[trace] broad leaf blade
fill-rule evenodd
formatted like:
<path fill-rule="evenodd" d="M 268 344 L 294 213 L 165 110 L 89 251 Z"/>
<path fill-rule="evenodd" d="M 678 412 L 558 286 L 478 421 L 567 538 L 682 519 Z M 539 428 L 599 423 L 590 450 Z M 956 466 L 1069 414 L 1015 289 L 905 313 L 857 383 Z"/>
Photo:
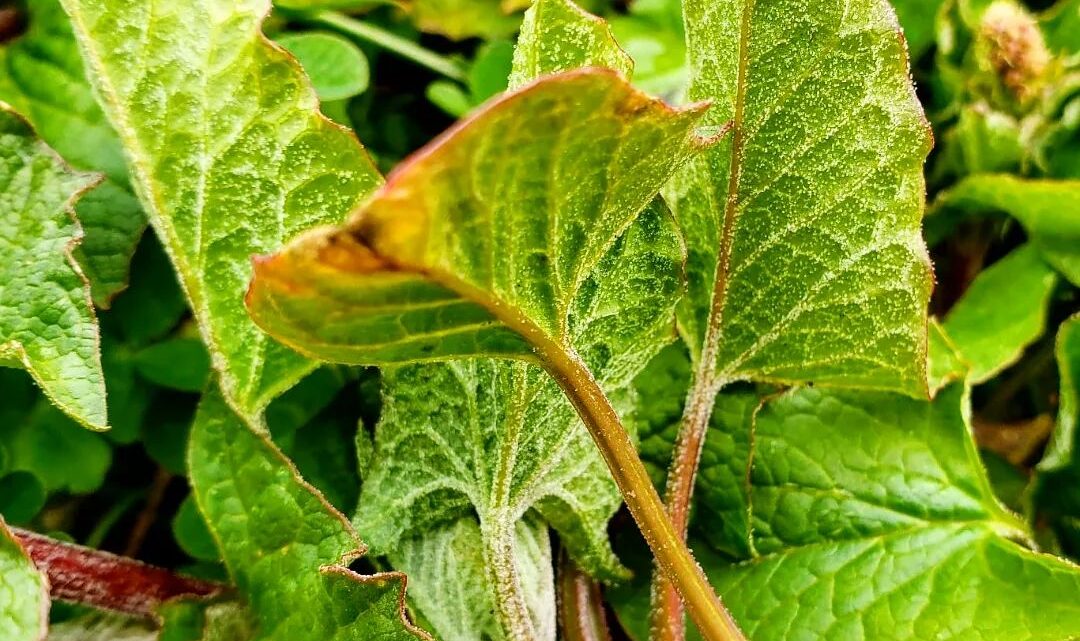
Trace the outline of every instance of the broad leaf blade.
<path fill-rule="evenodd" d="M 98 187 L 83 196 L 74 208 L 86 236 L 75 254 L 90 282 L 94 302 L 101 307 L 108 307 L 113 297 L 127 286 L 131 258 L 146 225 L 145 215 L 130 188 L 120 143 L 93 96 L 70 23 L 57 0 L 37 0 L 27 5 L 29 26 L 27 32 L 0 50 L 0 99 L 12 105 L 31 122 L 41 138 L 77 169 L 102 172 L 106 178 Z"/>
<path fill-rule="evenodd" d="M 25 368 L 52 402 L 88 428 L 101 429 L 107 428 L 104 378 L 101 367 L 99 330 L 90 299 L 90 287 L 71 254 L 83 235 L 71 207 L 78 197 L 98 181 L 91 175 L 74 172 L 35 136 L 29 125 L 11 110 L 0 108 L 0 221 L 0 364 Z"/>
<path fill-rule="evenodd" d="M 9 641 L 39 641 L 45 637 L 48 621 L 49 601 L 47 581 L 37 570 L 33 562 L 0 518 L 0 637 Z"/>
<path fill-rule="evenodd" d="M 270 4 L 264 0 L 223 3 L 205 0 L 158 10 L 148 4 L 109 0 L 62 0 L 73 21 L 92 82 L 104 100 L 103 108 L 119 132 L 133 172 L 133 179 L 153 225 L 171 257 L 190 300 L 230 405 L 251 419 L 272 399 L 315 366 L 262 334 L 246 315 L 240 295 L 250 277 L 249 257 L 278 248 L 284 241 L 311 226 L 339 221 L 381 180 L 356 138 L 318 114 L 316 96 L 293 58 L 267 41 L 258 27 Z"/>
<path fill-rule="evenodd" d="M 929 129 L 910 83 L 907 56 L 893 12 L 885 0 L 853 0 L 845 3 L 792 0 L 770 3 L 745 3 L 687 0 L 685 6 L 692 74 L 689 99 L 714 101 L 706 124 L 717 126 L 733 122 L 733 136 L 688 166 L 666 192 L 687 238 L 690 291 L 678 316 L 696 361 L 708 353 L 716 380 L 802 381 L 925 395 L 926 305 L 931 284 L 929 263 L 919 232 L 924 192 L 922 165 L 930 147 Z"/>
<path fill-rule="evenodd" d="M 958 209 L 974 214 L 1002 211 L 1016 218 L 1024 228 L 1032 244 L 1042 252 L 1043 257 L 1073 284 L 1080 285 L 1080 180 L 1027 180 L 1008 175 L 980 175 L 967 178 L 941 197 L 941 206 Z"/>
<path fill-rule="evenodd" d="M 533 360 L 529 341 L 545 341 L 569 349 L 571 304 L 602 257 L 654 196 L 669 174 L 701 146 L 691 132 L 701 109 L 675 111 L 634 91 L 611 71 L 588 69 L 546 78 L 489 105 L 398 168 L 385 185 L 343 228 L 316 231 L 291 244 L 284 252 L 259 263 L 247 300 L 256 322 L 280 339 L 311 355 L 337 361 L 377 364 L 489 354 Z"/>
<path fill-rule="evenodd" d="M 301 480 L 294 467 L 266 438 L 255 434 L 232 410 L 217 391 L 209 391 L 203 399 L 190 436 L 189 464 L 196 501 L 222 551 L 223 559 L 258 624 L 256 639 L 291 641 L 297 639 L 367 640 L 375 637 L 411 641 L 429 638 L 407 621 L 403 612 L 405 575 L 390 573 L 361 577 L 345 567 L 365 550 L 346 519 L 332 508 L 318 492 Z"/>
<path fill-rule="evenodd" d="M 514 53 L 514 63 L 509 83 L 510 89 L 516 89 L 542 76 L 590 66 L 611 68 L 629 79 L 633 69 L 633 62 L 619 46 L 605 21 L 584 11 L 570 0 L 537 0 L 526 13 L 518 43 Z"/>
<path fill-rule="evenodd" d="M 737 564 L 702 546 L 698 554 L 731 611 L 751 638 L 764 640 L 797 638 L 837 641 L 865 638 L 865 631 L 873 630 L 875 639 L 908 640 L 948 637 L 994 640 L 1019 638 L 1057 641 L 1080 633 L 1080 610 L 1074 596 L 1080 588 L 1080 569 L 1052 557 L 1036 554 L 1009 540 L 1028 537 L 1020 520 L 1003 509 L 993 495 L 966 422 L 966 391 L 959 383 L 943 389 L 932 403 L 885 393 L 831 393 L 803 388 L 766 401 L 753 420 L 715 421 L 709 438 L 751 432 L 752 451 L 749 483 L 735 482 L 730 491 L 744 493 L 752 524 L 750 553 Z M 623 619 L 640 633 L 641 620 Z M 640 590 L 635 599 L 648 600 Z"/>
<path fill-rule="evenodd" d="M 942 328 L 962 359 L 970 365 L 969 378 L 974 383 L 984 382 L 1021 357 L 1025 348 L 1045 332 L 1048 307 L 1057 279 L 1053 270 L 1044 262 L 1036 248 L 1024 245 L 981 272 L 945 318 Z"/>

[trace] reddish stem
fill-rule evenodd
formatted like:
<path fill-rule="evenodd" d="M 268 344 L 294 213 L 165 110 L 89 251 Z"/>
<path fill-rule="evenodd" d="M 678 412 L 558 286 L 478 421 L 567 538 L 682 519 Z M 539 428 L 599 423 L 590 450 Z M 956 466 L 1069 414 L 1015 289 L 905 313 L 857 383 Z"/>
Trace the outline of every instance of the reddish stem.
<path fill-rule="evenodd" d="M 41 571 L 48 576 L 51 598 L 139 617 L 154 618 L 158 606 L 165 601 L 179 597 L 212 597 L 228 589 L 223 585 L 180 576 L 170 571 L 98 550 L 59 541 L 37 533 L 12 527 L 12 533 Z"/>

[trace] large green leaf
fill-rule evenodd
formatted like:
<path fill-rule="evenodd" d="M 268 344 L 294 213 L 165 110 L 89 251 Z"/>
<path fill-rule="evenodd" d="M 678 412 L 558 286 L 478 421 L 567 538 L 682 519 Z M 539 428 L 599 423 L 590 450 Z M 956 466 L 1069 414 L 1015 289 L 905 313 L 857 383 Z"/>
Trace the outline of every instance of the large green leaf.
<path fill-rule="evenodd" d="M 243 0 L 228 3 L 206 0 L 163 6 L 123 0 L 61 0 L 73 21 L 92 81 L 127 153 L 134 183 L 154 227 L 170 255 L 188 295 L 229 404 L 251 419 L 274 397 L 312 369 L 314 364 L 270 340 L 249 321 L 240 296 L 250 276 L 249 256 L 274 250 L 290 237 L 313 225 L 337 222 L 379 183 L 380 178 L 354 136 L 318 115 L 316 95 L 293 58 L 266 40 L 258 27 L 269 6 L 268 0 Z"/>
<path fill-rule="evenodd" d="M 1041 257 L 1037 248 L 1022 246 L 980 273 L 969 288 L 944 319 L 943 329 L 962 359 L 970 366 L 969 375 L 973 383 L 984 382 L 1021 357 L 1025 348 L 1045 332 L 1047 310 L 1057 279 L 1056 275 Z"/>
<path fill-rule="evenodd" d="M 405 575 L 390 573 L 362 576 L 348 570 L 347 565 L 366 550 L 344 516 L 334 510 L 317 491 L 302 481 L 292 464 L 264 437 L 258 435 L 235 414 L 217 390 L 205 393 L 190 436 L 189 465 L 194 494 L 231 574 L 258 625 L 257 641 L 315 639 L 335 641 L 380 639 L 410 641 L 429 638 L 405 619 L 404 608 Z"/>
<path fill-rule="evenodd" d="M 1041 251 L 1045 259 L 1073 283 L 1080 286 L 1080 180 L 1028 180 L 1009 175 L 988 175 L 967 178 L 942 196 L 939 206 L 973 214 L 988 213 L 999 211 L 1011 215 L 1021 223 L 1033 245 Z"/>
<path fill-rule="evenodd" d="M 7 641 L 38 641 L 44 638 L 47 628 L 49 604 L 47 581 L 37 570 L 33 562 L 12 535 L 0 518 L 0 636 Z"/>
<path fill-rule="evenodd" d="M 0 107 L 0 305 L 0 365 L 26 368 L 51 401 L 88 428 L 105 429 L 107 423 L 104 376 L 101 369 L 99 330 L 90 299 L 90 287 L 72 255 L 83 234 L 71 208 L 77 197 L 95 184 L 97 178 L 71 170 L 36 136 L 28 124 L 12 111 Z"/>
<path fill-rule="evenodd" d="M 1080 636 L 1080 567 L 1030 551 L 1009 539 L 1027 539 L 1023 524 L 994 498 L 966 422 L 966 392 L 956 383 L 942 390 L 932 403 L 887 393 L 850 393 L 800 389 L 769 400 L 753 416 L 713 422 L 714 436 L 749 434 L 752 445 L 749 469 L 744 460 L 730 459 L 729 492 L 745 497 L 747 529 L 734 533 L 728 553 L 740 546 L 749 551 L 735 563 L 702 546 L 699 557 L 747 636 L 758 641 L 796 639 L 840 641 L 862 639 L 906 640 L 952 638 L 986 641 L 1012 639 L 1059 641 Z M 623 606 L 623 620 L 643 639 L 642 621 Z M 641 589 L 635 598 L 647 601 L 647 592 Z"/>
<path fill-rule="evenodd" d="M 93 299 L 99 306 L 107 307 L 114 296 L 127 286 L 130 261 L 147 222 L 136 197 L 132 194 L 119 141 L 93 96 L 70 23 L 57 0 L 36 0 L 27 6 L 29 24 L 27 32 L 0 50 L 0 99 L 12 105 L 33 124 L 41 138 L 78 169 L 102 172 L 106 179 L 76 203 L 77 215 L 86 236 L 75 254 L 91 284 Z"/>
<path fill-rule="evenodd" d="M 894 13 L 885 0 L 782 0 L 766 3 L 687 0 L 685 7 L 691 67 L 690 99 L 713 101 L 705 123 L 716 126 L 732 123 L 734 134 L 686 167 L 665 192 L 688 241 L 689 294 L 680 308 L 679 321 L 700 370 L 697 384 L 712 388 L 736 380 L 818 383 L 925 395 L 926 306 L 931 284 L 929 263 L 919 232 L 924 192 L 922 165 L 930 147 L 930 132 L 910 82 L 907 56 Z"/>
<path fill-rule="evenodd" d="M 671 172 L 702 146 L 692 132 L 702 109 L 674 110 L 633 90 L 612 71 L 589 69 L 548 77 L 494 102 L 396 169 L 384 188 L 355 213 L 346 226 L 307 233 L 276 256 L 259 261 L 247 301 L 258 323 L 289 345 L 326 360 L 374 364 L 488 355 L 537 360 L 531 343 L 543 343 L 548 350 L 572 350 L 573 302 L 596 286 L 588 280 L 605 254 L 654 196 Z M 632 280 L 622 284 L 625 297 L 632 299 L 641 291 Z"/>

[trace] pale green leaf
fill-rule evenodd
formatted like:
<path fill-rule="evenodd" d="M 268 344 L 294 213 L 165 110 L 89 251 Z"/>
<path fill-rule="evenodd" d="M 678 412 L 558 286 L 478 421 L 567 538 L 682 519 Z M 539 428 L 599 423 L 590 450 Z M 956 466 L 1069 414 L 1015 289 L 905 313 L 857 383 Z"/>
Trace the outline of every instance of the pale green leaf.
<path fill-rule="evenodd" d="M 984 641 L 1015 639 L 1059 641 L 1080 635 L 1080 569 L 1056 558 L 1032 552 L 1009 539 L 1027 537 L 1020 519 L 1006 512 L 994 498 L 966 422 L 966 392 L 956 383 L 942 390 L 932 403 L 885 393 L 829 393 L 807 388 L 766 401 L 753 420 L 715 421 L 711 429 L 721 432 L 752 432 L 753 451 L 749 479 L 736 475 L 732 491 L 745 493 L 752 527 L 749 531 L 751 555 L 735 564 L 703 546 L 698 556 L 745 633 L 756 641 L 795 639 L 841 641 L 871 638 L 891 641 L 951 638 Z M 640 620 L 622 619 L 644 638 Z M 647 592 L 640 590 L 635 599 L 647 600 Z"/>
<path fill-rule="evenodd" d="M 970 365 L 969 378 L 974 383 L 984 382 L 1021 357 L 1025 348 L 1045 332 L 1047 310 L 1057 279 L 1053 269 L 1041 258 L 1038 250 L 1030 246 L 1022 246 L 981 272 L 944 319 L 943 329 L 962 359 Z"/>
<path fill-rule="evenodd" d="M 615 16 L 611 20 L 611 27 L 619 42 L 634 61 L 633 81 L 635 85 L 652 94 L 661 96 L 672 102 L 680 102 L 685 95 L 689 81 L 685 32 L 681 0 L 635 0 L 630 6 L 628 14 Z"/>
<path fill-rule="evenodd" d="M 404 545 L 428 555 L 451 553 L 438 547 L 471 535 L 459 530 L 450 538 L 445 525 L 467 518 L 480 543 L 470 573 L 483 577 L 518 558 L 511 528 L 531 514 L 559 531 L 561 543 L 581 566 L 596 577 L 611 581 L 627 576 L 607 545 L 607 523 L 622 502 L 604 462 L 557 383 L 538 366 L 513 361 L 469 360 L 446 364 L 428 364 L 385 370 L 383 416 L 377 428 L 373 467 L 365 473 L 359 510 L 354 520 L 376 552 L 394 555 Z M 603 260 L 572 308 L 574 341 L 595 376 L 625 418 L 635 405 L 626 390 L 628 381 L 672 335 L 671 317 L 680 284 L 681 246 L 672 220 L 664 207 L 655 205 L 639 218 Z M 424 585 L 430 575 L 412 576 L 414 565 L 400 566 L 424 594 L 435 593 L 419 606 L 429 620 L 450 620 L 458 606 L 437 599 L 452 596 L 445 586 Z M 534 587 L 522 569 L 505 589 L 493 577 L 487 582 L 499 588 L 489 596 L 488 611 Z M 633 282 L 639 295 L 631 299 L 617 282 Z M 477 623 L 470 639 L 480 639 L 486 624 Z M 442 637 L 457 631 L 435 627 Z"/>
<path fill-rule="evenodd" d="M 41 141 L 21 117 L 0 104 L 0 300 L 0 365 L 26 368 L 50 400 L 83 425 L 95 429 L 107 428 L 104 378 L 101 366 L 99 330 L 90 298 L 90 287 L 72 255 L 83 235 L 72 209 L 73 202 L 96 182 L 95 176 L 74 172 Z"/>
<path fill-rule="evenodd" d="M 945 0 L 891 0 L 891 4 L 895 9 L 897 14 L 912 57 L 917 59 L 931 47 L 935 39 L 935 30 L 937 23 L 937 15 Z"/>
<path fill-rule="evenodd" d="M 514 33 L 521 21 L 521 15 L 505 0 L 408 0 L 405 4 L 413 21 L 421 31 L 442 35 L 455 40 L 462 40 L 475 37 L 490 39 L 509 36 Z"/>
<path fill-rule="evenodd" d="M 145 217 L 137 199 L 131 192 L 121 147 L 114 131 L 107 121 L 92 93 L 69 21 L 57 0 L 36 0 L 27 5 L 28 31 L 0 50 L 0 99 L 12 105 L 31 122 L 41 138 L 77 169 L 102 172 L 106 179 L 75 205 L 77 216 L 85 232 L 85 238 L 75 254 L 90 282 L 93 299 L 98 306 L 107 307 L 114 296 L 127 286 L 130 261 L 146 225 Z"/>
<path fill-rule="evenodd" d="M 314 225 L 337 222 L 381 181 L 361 146 L 351 134 L 318 115 L 316 94 L 292 57 L 266 40 L 258 27 L 269 7 L 268 0 L 243 0 L 228 3 L 206 0 L 163 6 L 120 0 L 61 0 L 72 19 L 94 85 L 126 151 L 138 193 L 180 276 L 230 404 L 250 419 L 315 365 L 267 338 L 249 321 L 240 295 L 250 277 L 250 255 L 274 250 L 289 238 Z"/>
<path fill-rule="evenodd" d="M 1050 471 L 1067 467 L 1076 463 L 1075 454 L 1078 436 L 1077 425 L 1080 420 L 1080 315 L 1076 315 L 1060 325 L 1057 336 L 1056 353 L 1061 383 L 1060 389 L 1057 426 L 1043 460 L 1039 466 L 1041 470 Z"/>
<path fill-rule="evenodd" d="M 946 333 L 940 322 L 935 318 L 931 318 L 929 325 L 928 365 L 928 376 L 929 388 L 932 396 L 951 382 L 966 380 L 971 366 L 959 353 L 957 346 Z"/>
<path fill-rule="evenodd" d="M 37 570 L 33 562 L 0 518 L 0 637 L 7 641 L 38 641 L 44 638 L 47 628 L 49 605 L 48 586 L 45 578 Z"/>
<path fill-rule="evenodd" d="M 611 68 L 629 79 L 634 64 L 619 46 L 605 21 L 584 11 L 571 0 L 536 0 L 525 16 L 514 58 L 509 84 L 511 89 L 516 89 L 542 76 L 590 66 Z"/>
<path fill-rule="evenodd" d="M 533 348 L 520 332 L 555 349 L 572 350 L 573 302 L 592 288 L 589 279 L 608 250 L 647 205 L 672 171 L 701 145 L 691 132 L 702 110 L 675 111 L 634 91 L 612 71 L 589 69 L 548 77 L 490 104 L 398 168 L 384 187 L 357 212 L 346 226 L 307 233 L 276 256 L 259 261 L 247 302 L 257 322 L 277 337 L 311 355 L 335 361 L 375 364 L 486 355 L 535 360 Z M 635 283 L 623 284 L 627 298 L 642 291 Z"/>
<path fill-rule="evenodd" d="M 333 33 L 308 31 L 287 34 L 278 38 L 277 42 L 296 56 L 311 80 L 320 99 L 324 101 L 344 100 L 364 92 L 368 87 L 370 76 L 368 61 L 363 52 L 349 40 Z"/>
<path fill-rule="evenodd" d="M 929 262 L 919 232 L 924 194 L 923 163 L 931 144 L 929 128 L 911 85 L 907 55 L 894 13 L 885 0 L 784 0 L 767 4 L 689 0 L 685 4 L 691 69 L 689 99 L 713 101 L 705 123 L 716 127 L 732 122 L 734 134 L 686 167 L 665 192 L 687 239 L 689 290 L 678 317 L 696 362 L 708 356 L 708 380 L 800 381 L 925 395 L 926 306 L 931 283 Z"/>
<path fill-rule="evenodd" d="M 1040 250 L 1045 259 L 1074 284 L 1080 285 L 1080 180 L 1028 180 L 1009 175 L 978 175 L 966 179 L 942 196 L 939 206 L 976 214 L 1000 211 L 1015 217 L 1025 229 L 1032 244 Z"/>
<path fill-rule="evenodd" d="M 393 565 L 408 574 L 410 600 L 438 633 L 440 641 L 470 641 L 478 639 L 502 640 L 507 638 L 495 614 L 493 605 L 500 596 L 485 571 L 483 535 L 474 519 L 465 518 L 450 524 L 438 527 L 420 538 L 403 541 L 398 550 L 390 556 Z M 526 518 L 516 524 L 513 562 L 518 575 L 537 641 L 553 641 L 556 636 L 556 621 L 553 566 L 547 525 Z"/>
<path fill-rule="evenodd" d="M 345 518 L 333 509 L 317 491 L 302 481 L 292 464 L 263 436 L 256 435 L 228 406 L 218 391 L 205 393 L 190 437 L 189 464 L 194 495 L 216 541 L 236 586 L 244 597 L 259 630 L 253 639 L 266 641 L 308 639 L 335 641 L 378 639 L 412 641 L 429 637 L 408 622 L 403 612 L 405 575 L 390 573 L 362 576 L 349 570 L 346 565 L 364 552 L 364 546 Z"/>

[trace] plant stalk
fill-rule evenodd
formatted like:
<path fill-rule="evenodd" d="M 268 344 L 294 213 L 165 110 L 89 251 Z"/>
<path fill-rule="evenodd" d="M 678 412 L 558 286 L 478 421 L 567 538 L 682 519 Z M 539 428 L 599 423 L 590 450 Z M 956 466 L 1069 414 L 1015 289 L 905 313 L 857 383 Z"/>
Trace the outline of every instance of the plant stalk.
<path fill-rule="evenodd" d="M 534 344 L 540 352 L 546 368 L 567 394 L 601 451 L 629 509 L 661 568 L 678 590 L 692 619 L 707 641 L 743 641 L 744 637 L 712 588 L 677 529 L 673 524 L 639 457 L 633 443 L 608 399 L 580 358 L 549 341 L 535 340 Z"/>
<path fill-rule="evenodd" d="M 61 541 L 33 532 L 11 527 L 14 537 L 25 550 L 40 571 L 48 577 L 51 598 L 76 603 L 131 616 L 152 619 L 157 616 L 157 608 L 165 601 L 179 597 L 210 597 L 226 592 L 227 586 L 180 576 L 168 570 L 148 565 L 135 560 Z"/>
<path fill-rule="evenodd" d="M 561 632 L 561 638 L 565 641 L 613 641 L 606 620 L 600 586 L 578 568 L 563 550 L 560 555 L 559 573 L 557 586 L 558 614 Z"/>
<path fill-rule="evenodd" d="M 337 12 L 329 11 L 322 11 L 312 15 L 308 21 L 320 24 L 371 43 L 404 58 L 412 61 L 452 80 L 465 81 L 465 74 L 461 67 L 451 59 L 433 52 L 391 32 Z"/>

